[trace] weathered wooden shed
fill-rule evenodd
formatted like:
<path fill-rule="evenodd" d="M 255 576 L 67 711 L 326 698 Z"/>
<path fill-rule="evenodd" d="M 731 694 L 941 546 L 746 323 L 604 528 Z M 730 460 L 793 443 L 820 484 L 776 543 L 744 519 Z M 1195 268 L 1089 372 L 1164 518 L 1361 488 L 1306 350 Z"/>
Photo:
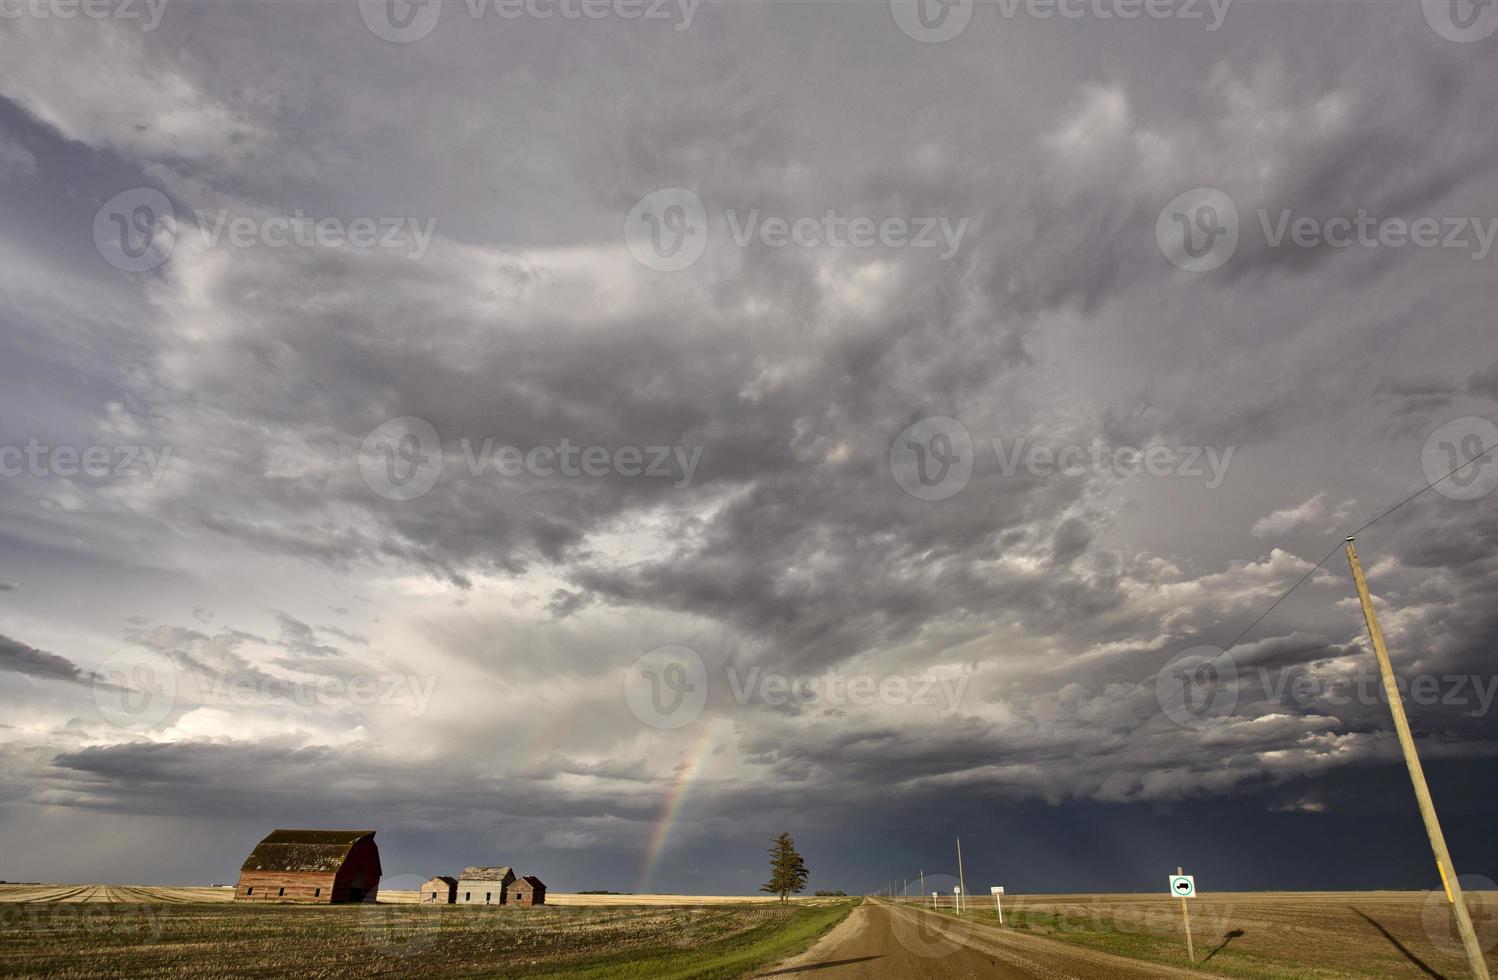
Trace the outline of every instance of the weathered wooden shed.
<path fill-rule="evenodd" d="M 504 905 L 506 889 L 515 881 L 515 876 L 511 868 L 507 866 L 499 867 L 471 867 L 464 869 L 459 878 L 456 893 L 456 904 Z"/>
<path fill-rule="evenodd" d="M 277 829 L 262 840 L 244 861 L 234 895 L 236 901 L 328 903 L 375 901 L 382 870 L 373 830 L 299 830 Z"/>
<path fill-rule="evenodd" d="M 424 883 L 421 887 L 419 894 L 419 904 L 455 904 L 458 883 L 457 879 L 446 876 L 436 876 Z"/>
<path fill-rule="evenodd" d="M 510 886 L 507 892 L 506 903 L 523 907 L 536 906 L 545 904 L 546 886 L 539 878 L 533 875 L 527 875 L 516 879 Z"/>

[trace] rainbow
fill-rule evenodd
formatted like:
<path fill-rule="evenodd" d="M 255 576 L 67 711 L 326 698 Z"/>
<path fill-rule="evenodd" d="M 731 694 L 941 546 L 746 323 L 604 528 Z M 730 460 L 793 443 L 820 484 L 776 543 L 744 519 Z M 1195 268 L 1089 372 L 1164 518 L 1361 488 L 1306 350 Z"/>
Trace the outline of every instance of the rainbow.
<path fill-rule="evenodd" d="M 716 719 L 706 724 L 701 739 L 687 752 L 687 760 L 680 768 L 675 782 L 667 794 L 652 834 L 636 892 L 642 894 L 649 893 L 650 880 L 672 830 L 679 818 L 691 787 L 701 774 L 706 762 L 716 745 L 720 720 Z"/>

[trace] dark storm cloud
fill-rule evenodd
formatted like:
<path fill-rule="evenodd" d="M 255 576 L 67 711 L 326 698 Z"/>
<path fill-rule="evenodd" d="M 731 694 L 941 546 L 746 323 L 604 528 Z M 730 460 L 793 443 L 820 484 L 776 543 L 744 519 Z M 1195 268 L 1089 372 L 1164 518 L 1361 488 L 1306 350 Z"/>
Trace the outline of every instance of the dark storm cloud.
<path fill-rule="evenodd" d="M 1047 803 L 1171 805 L 1222 795 L 1251 807 L 1346 806 L 1396 757 L 1382 704 L 1285 695 L 1281 680 L 1355 680 L 1368 662 L 1344 570 L 1315 576 L 1234 652 L 1238 705 L 1197 729 L 1163 716 L 1154 676 L 1178 650 L 1233 637 L 1319 559 L 1333 515 L 1291 519 L 1301 501 L 1359 499 L 1371 515 L 1420 486 L 1420 440 L 1464 399 L 1498 396 L 1491 346 L 1492 267 L 1442 254 L 1268 247 L 1256 214 L 1483 213 L 1494 192 L 1493 66 L 1428 33 L 1418 12 L 1259 4 L 1214 37 L 1018 22 L 933 49 L 913 43 L 869 4 L 730 5 L 682 36 L 530 33 L 536 24 L 459 24 L 404 49 L 374 39 L 345 5 L 182 5 L 153 36 L 14 22 L 0 107 L 0 197 L 19 217 L 5 225 L 4 439 L 171 445 L 170 475 L 154 491 L 35 478 L 0 483 L 0 561 L 27 569 L 24 614 L 107 641 L 120 621 L 50 605 L 63 553 L 96 570 L 99 595 L 163 567 L 181 578 L 135 601 L 125 640 L 165 652 L 187 679 L 233 673 L 278 699 L 297 676 L 335 677 L 401 662 L 442 682 L 425 716 L 188 703 L 149 741 L 84 720 L 62 734 L 27 721 L 37 757 L 6 763 L 3 797 L 92 811 L 233 817 L 359 811 L 397 827 L 491 827 L 495 815 L 538 847 L 641 845 L 698 729 L 664 736 L 635 722 L 621 702 L 619 677 L 640 649 L 690 642 L 713 667 L 972 672 L 958 710 L 936 718 L 895 706 L 733 704 L 719 685 L 709 709 L 724 767 L 694 788 L 683 842 L 751 813 L 835 828 L 884 813 L 917 818 Z M 1378 527 L 1376 586 L 1403 669 L 1490 677 L 1498 628 L 1491 505 L 1428 496 Z M 435 217 L 438 235 L 422 260 L 348 249 L 207 247 L 195 210 Z M 972 223 L 957 255 L 731 245 L 721 211 L 786 215 L 946 216 Z M 1181 480 L 1000 472 L 990 441 L 1024 436 L 1049 445 L 1208 445 L 1241 450 L 1221 488 Z M 484 445 L 552 446 L 701 448 L 691 481 L 470 473 L 467 453 Z M 176 251 L 159 271 L 116 276 L 82 234 L 105 199 L 129 186 L 162 186 L 180 209 Z M 680 184 L 700 194 L 713 217 L 708 253 L 684 273 L 651 275 L 622 248 L 622 216 L 646 192 Z M 1170 267 L 1152 237 L 1164 202 L 1195 185 L 1220 186 L 1236 200 L 1244 239 L 1227 268 L 1197 277 Z M 902 429 L 933 414 L 961 419 L 976 441 L 972 480 L 949 500 L 915 500 L 892 480 L 889 453 Z M 389 418 L 424 418 L 442 438 L 440 480 L 414 500 L 384 499 L 360 476 L 360 443 Z M 1498 740 L 1491 714 L 1437 703 L 1411 708 L 1434 757 L 1483 757 Z M 7 640 L 0 668 L 41 677 L 88 679 L 72 661 Z M 107 72 L 88 86 L 54 85 L 57 64 L 88 64 Z M 197 608 L 220 629 L 177 627 Z M 1330 773 L 1353 787 L 1315 794 Z"/>
<path fill-rule="evenodd" d="M 74 805 L 140 813 L 166 813 L 179 804 L 218 815 L 238 812 L 270 820 L 300 799 L 317 799 L 330 779 L 356 778 L 363 786 L 336 800 L 336 808 L 364 811 L 372 817 L 394 820 L 415 809 L 456 822 L 491 820 L 497 812 L 534 820 L 612 816 L 635 820 L 654 817 L 656 800 L 634 793 L 610 792 L 605 783 L 592 790 L 556 792 L 528 780 L 498 780 L 468 767 L 425 773 L 387 757 L 376 757 L 359 748 L 183 741 L 172 743 L 132 742 L 62 753 L 53 758 L 47 791 L 57 799 L 70 798 Z M 625 781 L 638 776 L 634 766 L 621 762 L 585 767 L 559 759 L 562 772 L 590 770 L 587 774 Z M 404 789 L 415 778 L 435 796 L 418 804 Z M 153 792 L 144 795 L 132 787 L 149 784 Z"/>
<path fill-rule="evenodd" d="M 1407 524 L 1399 530 L 1400 560 L 1413 567 L 1433 570 L 1440 569 L 1452 571 L 1461 583 L 1472 588 L 1490 587 L 1498 538 L 1498 516 L 1488 507 L 1474 513 L 1465 501 L 1443 501 L 1436 497 L 1429 508 L 1431 519 L 1416 526 Z"/>
<path fill-rule="evenodd" d="M 1399 400 L 1399 410 L 1403 414 L 1425 415 L 1448 406 L 1459 391 L 1458 386 L 1446 379 L 1434 378 L 1396 382 L 1381 387 L 1380 395 Z"/>
<path fill-rule="evenodd" d="M 0 671 L 8 671 L 42 678 L 66 680 L 78 683 L 89 683 L 95 676 L 65 657 L 37 649 L 6 636 L 0 635 Z"/>
<path fill-rule="evenodd" d="M 295 655 L 315 657 L 337 656 L 341 651 L 336 647 L 320 642 L 316 637 L 317 629 L 284 612 L 277 610 L 270 610 L 280 625 L 279 644 Z"/>
<path fill-rule="evenodd" d="M 1494 401 L 1498 401 L 1498 361 L 1485 370 L 1473 374 L 1468 380 L 1467 389 L 1473 393 L 1481 395 Z"/>

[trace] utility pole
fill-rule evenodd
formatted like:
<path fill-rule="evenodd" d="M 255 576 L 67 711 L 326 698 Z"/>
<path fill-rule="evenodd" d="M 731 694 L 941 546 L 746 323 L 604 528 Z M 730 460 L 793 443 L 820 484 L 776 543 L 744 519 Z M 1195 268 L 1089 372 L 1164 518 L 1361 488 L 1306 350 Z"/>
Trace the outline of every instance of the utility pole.
<path fill-rule="evenodd" d="M 960 916 L 962 908 L 962 899 L 966 894 L 965 878 L 963 874 L 962 856 L 960 842 L 960 835 L 956 838 L 958 865 L 959 863 L 959 896 L 957 904 L 957 914 Z"/>
<path fill-rule="evenodd" d="M 924 870 L 920 869 L 920 886 L 918 894 L 924 902 L 925 891 L 924 886 Z"/>
<path fill-rule="evenodd" d="M 1451 903 L 1472 974 L 1476 980 L 1490 980 L 1489 973 L 1444 837 L 1416 749 L 1395 677 L 1369 591 L 1354 545 L 1354 538 L 1348 537 L 1346 552 L 1400 743 L 1447 898 Z"/>
<path fill-rule="evenodd" d="M 1187 900 L 1184 896 L 1180 898 L 1187 944 L 1188 948 L 1188 960 L 1194 964 L 1194 947 L 1190 924 Z M 1183 875 L 1183 868 L 1178 865 L 1177 876 Z"/>

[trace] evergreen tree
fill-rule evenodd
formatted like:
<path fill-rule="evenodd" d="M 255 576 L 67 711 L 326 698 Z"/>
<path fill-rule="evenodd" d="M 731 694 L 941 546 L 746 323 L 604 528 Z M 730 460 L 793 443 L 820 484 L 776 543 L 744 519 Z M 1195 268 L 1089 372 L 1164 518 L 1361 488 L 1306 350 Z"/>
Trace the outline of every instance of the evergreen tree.
<path fill-rule="evenodd" d="M 788 895 L 803 891 L 809 874 L 802 856 L 796 851 L 794 841 L 789 833 L 782 833 L 774 841 L 768 852 L 770 856 L 771 874 L 770 881 L 760 887 L 762 891 L 778 895 L 782 904 L 786 903 Z"/>

